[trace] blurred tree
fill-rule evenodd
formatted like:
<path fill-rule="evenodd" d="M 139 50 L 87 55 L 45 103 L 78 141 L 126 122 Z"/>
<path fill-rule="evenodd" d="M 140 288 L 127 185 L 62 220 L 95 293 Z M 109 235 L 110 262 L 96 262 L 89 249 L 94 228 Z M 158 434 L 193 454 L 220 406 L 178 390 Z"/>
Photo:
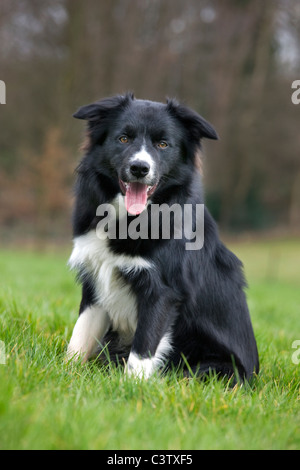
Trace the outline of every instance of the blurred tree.
<path fill-rule="evenodd" d="M 48 231 L 53 231 L 53 224 L 56 223 L 62 212 L 70 211 L 70 176 L 72 173 L 72 169 L 67 149 L 62 144 L 61 131 L 59 128 L 49 127 L 46 134 L 42 152 L 31 159 L 31 168 L 36 194 L 36 215 L 37 213 L 36 223 L 38 235 L 45 237 Z"/>
<path fill-rule="evenodd" d="M 247 213 L 246 202 L 254 187 L 258 191 L 260 182 L 259 175 L 259 163 L 262 157 L 261 152 L 262 142 L 257 140 L 263 121 L 262 107 L 264 100 L 264 94 L 271 57 L 272 26 L 274 18 L 274 4 L 270 2 L 242 2 L 232 1 L 223 3 L 219 8 L 216 32 L 216 51 L 215 70 L 212 74 L 215 92 L 215 99 L 212 105 L 221 137 L 220 146 L 216 162 L 217 168 L 213 168 L 213 184 L 221 194 L 220 199 L 220 222 L 223 226 L 228 228 L 241 208 Z M 222 172 L 216 171 L 222 164 Z"/>

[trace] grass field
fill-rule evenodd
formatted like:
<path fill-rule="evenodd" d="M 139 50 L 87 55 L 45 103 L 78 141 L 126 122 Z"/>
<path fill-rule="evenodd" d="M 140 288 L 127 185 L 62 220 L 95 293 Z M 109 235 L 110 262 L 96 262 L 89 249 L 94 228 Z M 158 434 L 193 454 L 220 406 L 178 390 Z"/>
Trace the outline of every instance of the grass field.
<path fill-rule="evenodd" d="M 0 252 L 0 340 L 5 343 L 5 364 L 0 365 L 0 449 L 7 449 L 190 449 L 300 449 L 299 390 L 300 364 L 295 364 L 300 356 L 292 346 L 293 342 L 300 339 L 300 242 L 295 240 L 282 241 L 243 243 L 229 245 L 244 262 L 249 285 L 247 294 L 260 354 L 261 372 L 253 384 L 231 388 L 213 377 L 206 383 L 173 375 L 155 378 L 137 383 L 124 378 L 121 372 L 115 369 L 109 371 L 93 363 L 85 366 L 66 364 L 64 360 L 65 349 L 77 316 L 80 291 L 66 265 L 69 252 L 34 253 L 22 251 Z"/>

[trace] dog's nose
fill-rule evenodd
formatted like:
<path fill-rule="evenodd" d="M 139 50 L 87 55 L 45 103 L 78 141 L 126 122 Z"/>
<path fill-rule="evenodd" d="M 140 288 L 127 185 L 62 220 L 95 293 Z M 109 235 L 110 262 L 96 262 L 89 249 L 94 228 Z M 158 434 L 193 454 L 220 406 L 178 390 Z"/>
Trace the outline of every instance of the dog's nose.
<path fill-rule="evenodd" d="M 130 166 L 130 170 L 131 174 L 137 178 L 140 178 L 145 176 L 149 173 L 150 169 L 150 164 L 144 161 L 135 161 L 137 162 L 133 162 Z"/>

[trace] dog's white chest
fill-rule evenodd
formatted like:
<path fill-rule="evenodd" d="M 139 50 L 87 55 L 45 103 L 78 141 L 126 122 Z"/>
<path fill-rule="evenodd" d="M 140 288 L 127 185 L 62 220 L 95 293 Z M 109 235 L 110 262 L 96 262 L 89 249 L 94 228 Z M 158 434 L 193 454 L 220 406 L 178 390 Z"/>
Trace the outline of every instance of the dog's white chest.
<path fill-rule="evenodd" d="M 97 298 L 97 301 L 108 313 L 112 323 L 113 329 L 120 332 L 124 336 L 133 336 L 136 328 L 137 318 L 137 304 L 135 295 L 132 292 L 130 287 L 121 276 L 120 271 L 120 266 L 117 260 L 110 256 L 102 262 L 102 263 L 97 276 L 95 285 Z"/>
<path fill-rule="evenodd" d="M 74 239 L 74 248 L 69 261 L 71 268 L 79 269 L 84 268 L 87 272 L 91 273 L 95 283 L 96 301 L 108 313 L 114 330 L 118 331 L 123 337 L 132 338 L 136 328 L 137 320 L 137 300 L 129 285 L 122 276 L 120 272 L 140 271 L 144 269 L 150 269 L 151 265 L 148 261 L 140 257 L 133 257 L 126 255 L 121 255 L 113 253 L 108 247 L 107 239 L 98 238 L 94 230 Z"/>

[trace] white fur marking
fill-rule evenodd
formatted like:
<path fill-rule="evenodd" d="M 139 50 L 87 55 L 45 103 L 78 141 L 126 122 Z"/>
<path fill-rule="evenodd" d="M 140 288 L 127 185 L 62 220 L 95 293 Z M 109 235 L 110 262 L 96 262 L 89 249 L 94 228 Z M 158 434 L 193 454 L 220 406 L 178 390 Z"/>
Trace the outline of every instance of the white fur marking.
<path fill-rule="evenodd" d="M 165 334 L 161 340 L 157 348 L 156 352 L 154 356 L 150 358 L 140 358 L 133 352 L 130 353 L 126 367 L 125 372 L 128 376 L 132 376 L 137 378 L 141 378 L 148 379 L 155 371 L 157 369 L 162 366 L 164 362 L 166 357 L 169 353 L 172 348 L 170 341 L 170 334 Z"/>
<path fill-rule="evenodd" d="M 131 352 L 129 356 L 127 364 L 125 370 L 126 375 L 141 379 L 143 378 L 146 379 L 150 377 L 154 371 L 153 363 L 153 359 L 151 358 L 140 359 L 135 353 Z"/>
<path fill-rule="evenodd" d="M 150 167 L 150 170 L 148 174 L 145 179 L 147 179 L 150 181 L 152 180 L 154 175 L 155 169 L 155 163 L 152 157 L 147 151 L 145 145 L 146 144 L 143 144 L 140 150 L 131 157 L 130 162 L 131 164 L 135 162 L 136 161 L 142 161 L 148 163 Z"/>
<path fill-rule="evenodd" d="M 152 268 L 152 264 L 146 260 L 139 256 L 133 257 L 126 255 L 118 255 L 109 250 L 107 239 L 101 239 L 97 237 L 95 230 L 93 230 L 84 235 L 77 237 L 74 241 L 74 248 L 69 261 L 70 268 L 82 268 L 92 275 L 94 279 L 96 291 L 96 303 L 104 309 L 108 314 L 114 330 L 118 331 L 126 343 L 130 343 L 136 330 L 137 316 L 137 305 L 136 298 L 130 287 L 120 275 L 120 271 L 126 272 L 135 271 Z"/>
<path fill-rule="evenodd" d="M 83 362 L 84 362 L 94 355 L 99 347 L 99 343 L 102 339 L 107 331 L 110 323 L 109 318 L 106 312 L 98 306 L 92 306 L 85 309 L 80 315 L 75 325 L 67 352 L 67 356 L 69 359 L 82 357 Z"/>

